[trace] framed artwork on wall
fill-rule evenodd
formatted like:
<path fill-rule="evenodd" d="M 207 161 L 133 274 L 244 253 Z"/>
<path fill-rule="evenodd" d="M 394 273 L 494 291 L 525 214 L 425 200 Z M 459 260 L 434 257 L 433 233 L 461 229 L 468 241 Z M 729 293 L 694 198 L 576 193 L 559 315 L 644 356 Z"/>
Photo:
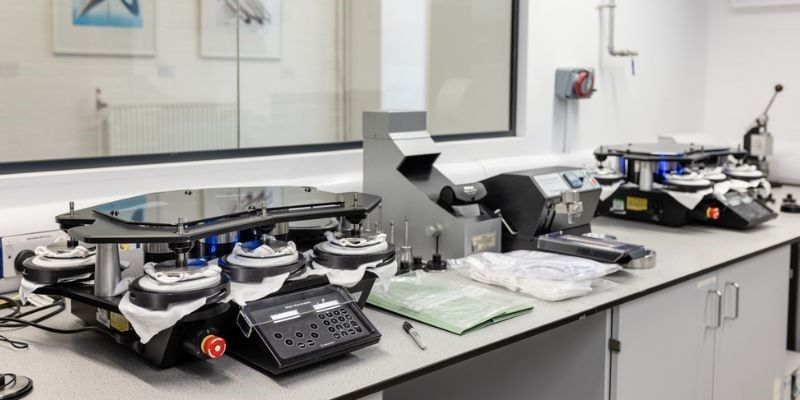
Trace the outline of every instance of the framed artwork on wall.
<path fill-rule="evenodd" d="M 200 16 L 201 20 L 201 56 L 208 58 L 235 58 L 237 54 L 237 24 L 239 29 L 238 36 L 238 45 L 239 57 L 243 59 L 268 60 L 279 60 L 281 55 L 282 0 L 225 0 L 199 0 L 201 4 Z"/>
<path fill-rule="evenodd" d="M 53 50 L 55 54 L 76 55 L 152 56 L 156 56 L 156 9 L 155 0 L 52 0 Z"/>

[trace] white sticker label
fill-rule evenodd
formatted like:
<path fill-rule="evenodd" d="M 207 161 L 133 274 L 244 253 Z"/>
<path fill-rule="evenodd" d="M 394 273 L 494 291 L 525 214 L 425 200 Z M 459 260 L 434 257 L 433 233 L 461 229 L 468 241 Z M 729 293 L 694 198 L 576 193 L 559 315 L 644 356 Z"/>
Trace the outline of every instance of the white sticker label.
<path fill-rule="evenodd" d="M 486 233 L 473 236 L 471 240 L 472 247 L 472 251 L 475 253 L 492 250 L 497 246 L 497 237 L 495 232 Z"/>
<path fill-rule="evenodd" d="M 98 308 L 96 312 L 96 320 L 101 324 L 106 327 L 110 327 L 109 316 L 109 312 L 106 310 Z"/>
<path fill-rule="evenodd" d="M 570 189 L 564 179 L 558 173 L 551 173 L 553 174 L 548 174 L 536 176 L 533 179 L 548 198 L 561 196 L 562 192 Z"/>
<path fill-rule="evenodd" d="M 323 303 L 317 304 L 316 303 L 313 307 L 316 311 L 328 309 L 330 308 L 334 308 L 340 304 L 338 300 L 331 300 L 333 301 L 328 301 Z"/>
<path fill-rule="evenodd" d="M 697 288 L 702 288 L 707 286 L 716 284 L 717 280 L 716 277 L 712 277 L 699 281 L 697 284 Z"/>

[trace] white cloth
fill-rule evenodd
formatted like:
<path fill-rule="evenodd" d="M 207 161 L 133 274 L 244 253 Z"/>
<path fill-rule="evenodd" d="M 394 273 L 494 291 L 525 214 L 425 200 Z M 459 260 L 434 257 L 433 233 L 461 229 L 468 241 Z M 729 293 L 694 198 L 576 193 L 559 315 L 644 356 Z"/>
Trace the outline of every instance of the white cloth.
<path fill-rule="evenodd" d="M 134 330 L 140 338 L 141 343 L 145 344 L 160 332 L 173 326 L 183 317 L 197 310 L 207 303 L 205 297 L 194 300 L 172 304 L 165 310 L 151 310 L 134 305 L 129 298 L 130 294 L 126 292 L 119 304 L 119 309 L 122 314 L 131 324 Z"/>
<path fill-rule="evenodd" d="M 22 305 L 27 304 L 27 298 L 39 288 L 49 285 L 35 282 L 22 278 L 20 282 L 19 294 Z M 88 273 L 77 276 L 58 280 L 59 283 L 64 283 L 77 281 L 89 279 L 93 273 Z M 86 284 L 91 284 L 91 281 L 87 281 Z"/>
<path fill-rule="evenodd" d="M 156 263 L 151 262 L 144 265 L 144 272 L 151 278 L 160 283 L 169 284 L 206 278 L 218 277 L 221 272 L 221 268 L 217 265 L 209 265 L 205 267 L 199 267 L 195 269 L 191 268 L 184 271 L 182 270 L 166 271 L 158 271 L 155 269 Z"/>
<path fill-rule="evenodd" d="M 390 283 L 392 277 L 396 275 L 398 267 L 396 260 L 386 265 L 377 267 L 382 261 L 378 261 L 361 265 L 356 269 L 351 270 L 335 269 L 326 267 L 315 262 L 312 262 L 312 268 L 307 268 L 300 278 L 311 276 L 318 276 L 322 275 L 326 276 L 331 284 L 347 287 L 352 287 L 362 280 L 364 275 L 367 270 L 375 274 L 383 287 L 388 290 Z"/>
<path fill-rule="evenodd" d="M 623 184 L 623 180 L 621 180 L 609 185 L 601 185 L 601 189 L 600 200 L 604 201 L 616 192 L 619 187 Z"/>
<path fill-rule="evenodd" d="M 661 189 L 664 192 L 668 194 L 677 201 L 685 207 L 691 210 L 695 208 L 707 195 L 714 193 L 714 188 L 708 188 L 699 191 L 693 192 L 687 192 L 671 190 Z"/>
<path fill-rule="evenodd" d="M 283 285 L 291 273 L 287 273 L 276 276 L 264 278 L 261 283 L 246 283 L 230 282 L 230 292 L 222 302 L 232 301 L 240 306 L 244 306 L 248 302 L 263 298 L 279 290 Z"/>
<path fill-rule="evenodd" d="M 386 241 L 386 234 L 379 234 L 371 238 L 336 238 L 334 234 L 328 231 L 325 235 L 328 241 L 320 244 L 320 249 L 330 253 L 344 255 L 349 255 L 368 254 L 385 250 L 389 247 Z"/>
<path fill-rule="evenodd" d="M 547 301 L 560 301 L 586 295 L 592 292 L 592 280 L 571 282 L 567 281 L 551 281 L 539 279 L 529 279 L 519 278 L 512 276 L 491 273 L 490 271 L 478 269 L 472 269 L 469 273 L 469 277 L 478 282 L 504 287 L 508 290 L 515 292 L 520 292 Z"/>
<path fill-rule="evenodd" d="M 251 250 L 246 249 L 238 242 L 231 254 L 227 257 L 227 261 L 233 264 L 248 267 L 261 267 L 282 266 L 296 262 L 299 257 L 295 243 L 290 241 L 287 246 L 279 250 L 276 250 L 265 244 Z"/>

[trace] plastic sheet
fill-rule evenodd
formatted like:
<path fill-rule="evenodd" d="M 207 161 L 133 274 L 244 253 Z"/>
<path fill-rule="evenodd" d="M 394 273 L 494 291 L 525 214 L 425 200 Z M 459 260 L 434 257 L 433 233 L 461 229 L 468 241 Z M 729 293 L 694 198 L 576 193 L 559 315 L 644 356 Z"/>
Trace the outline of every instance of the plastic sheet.
<path fill-rule="evenodd" d="M 477 285 L 465 284 L 449 277 L 445 274 L 417 272 L 393 277 L 389 289 L 379 286 L 374 287 L 368 299 L 368 303 L 421 322 L 458 334 L 477 329 L 487 325 L 505 320 L 529 311 L 534 307 L 531 300 L 524 297 L 499 293 Z"/>
<path fill-rule="evenodd" d="M 621 265 L 602 263 L 582 258 L 557 254 L 534 251 L 519 250 L 508 253 L 481 253 L 450 261 L 450 266 L 461 273 L 476 281 L 501 287 L 547 301 L 559 301 L 586 295 L 595 290 L 601 290 L 616 286 L 613 282 L 599 278 L 620 270 Z"/>

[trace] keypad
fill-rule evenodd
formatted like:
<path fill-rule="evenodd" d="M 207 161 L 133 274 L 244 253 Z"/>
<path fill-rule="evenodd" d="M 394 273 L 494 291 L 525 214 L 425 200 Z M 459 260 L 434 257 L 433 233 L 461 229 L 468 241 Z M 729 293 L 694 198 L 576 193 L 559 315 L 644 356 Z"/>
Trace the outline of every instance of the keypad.
<path fill-rule="evenodd" d="M 265 336 L 271 338 L 276 350 L 285 356 L 292 356 L 336 344 L 338 342 L 347 341 L 368 334 L 354 317 L 352 313 L 345 305 L 340 307 L 306 315 L 296 319 L 282 323 L 268 325 L 271 332 Z"/>

